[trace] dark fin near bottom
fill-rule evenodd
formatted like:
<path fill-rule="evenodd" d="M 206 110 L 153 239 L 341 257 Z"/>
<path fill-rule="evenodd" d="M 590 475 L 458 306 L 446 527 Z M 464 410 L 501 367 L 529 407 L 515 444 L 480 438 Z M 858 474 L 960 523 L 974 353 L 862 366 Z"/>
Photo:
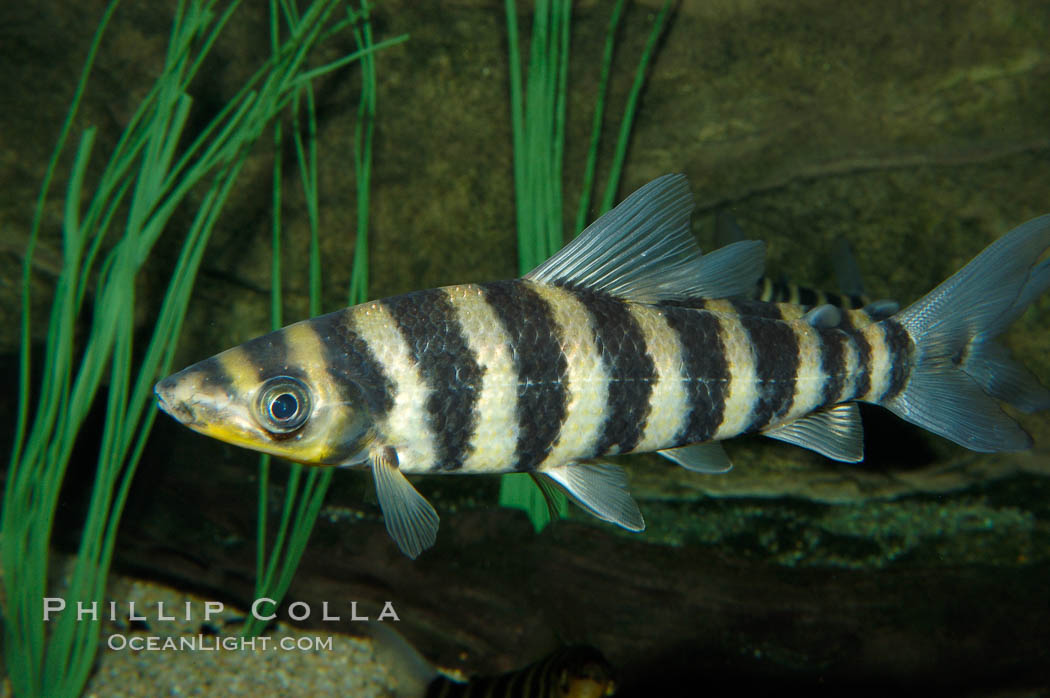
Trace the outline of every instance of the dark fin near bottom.
<path fill-rule="evenodd" d="M 836 306 L 829 304 L 822 304 L 811 309 L 803 316 L 802 320 L 815 328 L 822 329 L 832 329 L 838 327 L 842 321 L 842 311 Z"/>
<path fill-rule="evenodd" d="M 846 403 L 814 413 L 775 428 L 762 432 L 764 436 L 790 443 L 816 452 L 834 460 L 846 462 L 859 462 L 863 460 L 863 429 L 856 403 Z"/>
<path fill-rule="evenodd" d="M 439 523 L 439 516 L 431 505 L 411 484 L 399 470 L 396 451 L 388 446 L 372 452 L 370 460 L 377 494 L 387 530 L 403 553 L 414 559 L 423 551 L 435 543 Z"/>
<path fill-rule="evenodd" d="M 727 210 L 721 210 L 716 214 L 714 222 L 715 234 L 715 243 L 718 248 L 727 245 L 747 239 L 733 214 Z"/>
<path fill-rule="evenodd" d="M 896 301 L 889 299 L 880 299 L 867 304 L 861 309 L 874 321 L 880 321 L 888 318 L 900 311 L 900 304 Z"/>
<path fill-rule="evenodd" d="M 542 471 L 540 475 L 548 477 L 559 486 L 582 507 L 600 519 L 615 524 L 632 531 L 642 531 L 645 527 L 644 520 L 635 502 L 628 491 L 626 474 L 620 467 L 605 463 L 571 463 Z"/>
<path fill-rule="evenodd" d="M 394 698 L 417 698 L 426 695 L 427 688 L 440 673 L 426 660 L 421 653 L 393 628 L 394 623 L 374 621 L 365 622 L 362 633 L 371 639 L 373 652 L 380 665 L 384 667 L 390 675 L 397 678 L 397 684 L 393 691 Z"/>
<path fill-rule="evenodd" d="M 840 235 L 833 241 L 832 260 L 838 287 L 840 291 L 850 297 L 851 301 L 855 299 L 862 300 L 866 294 L 859 265 L 853 252 L 852 247 L 847 239 Z"/>
<path fill-rule="evenodd" d="M 1024 449 L 1031 445 L 1031 437 L 999 407 L 996 399 L 1021 406 L 1042 407 L 1046 393 L 1031 392 L 1018 382 L 1017 365 L 991 342 L 1050 284 L 1050 266 L 1038 261 L 1050 246 L 1050 215 L 1030 220 L 1004 235 L 948 280 L 893 318 L 907 330 L 915 346 L 910 373 L 901 392 L 882 404 L 904 419 L 980 453 Z"/>
<path fill-rule="evenodd" d="M 660 455 L 691 471 L 708 474 L 720 474 L 730 471 L 733 466 L 721 443 L 717 442 L 706 442 L 657 451 Z"/>
<path fill-rule="evenodd" d="M 540 474 L 535 472 L 530 472 L 529 475 L 540 491 L 544 498 L 547 508 L 548 515 L 551 522 L 555 521 L 561 517 L 558 505 L 557 487 L 548 479 L 540 476 Z"/>

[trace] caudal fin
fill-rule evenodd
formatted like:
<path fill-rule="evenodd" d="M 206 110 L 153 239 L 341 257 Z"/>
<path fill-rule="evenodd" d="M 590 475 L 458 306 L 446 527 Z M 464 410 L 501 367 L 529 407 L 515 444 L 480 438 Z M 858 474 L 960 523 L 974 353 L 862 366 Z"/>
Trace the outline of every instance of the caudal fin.
<path fill-rule="evenodd" d="M 1020 225 L 992 244 L 956 274 L 894 317 L 908 332 L 916 346 L 906 387 L 883 405 L 902 418 L 975 451 L 988 452 L 1025 449 L 1032 444 L 1029 435 L 1001 409 L 997 401 L 1003 401 L 1027 412 L 1050 408 L 1050 395 L 995 339 L 1026 307 L 1050 286 L 1050 262 L 1039 260 L 1050 247 L 1050 215 L 1045 215 Z"/>

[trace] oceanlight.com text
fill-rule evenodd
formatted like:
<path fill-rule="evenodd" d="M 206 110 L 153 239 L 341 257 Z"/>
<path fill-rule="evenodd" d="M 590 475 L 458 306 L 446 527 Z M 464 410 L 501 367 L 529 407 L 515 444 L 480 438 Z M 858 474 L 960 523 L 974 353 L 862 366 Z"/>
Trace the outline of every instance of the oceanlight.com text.
<path fill-rule="evenodd" d="M 330 636 L 289 636 L 277 638 L 265 636 L 250 638 L 235 636 L 222 637 L 202 634 L 187 636 L 169 637 L 153 635 L 138 635 L 112 634 L 107 639 L 107 647 L 114 651 L 255 651 L 332 651 L 334 639 Z"/>

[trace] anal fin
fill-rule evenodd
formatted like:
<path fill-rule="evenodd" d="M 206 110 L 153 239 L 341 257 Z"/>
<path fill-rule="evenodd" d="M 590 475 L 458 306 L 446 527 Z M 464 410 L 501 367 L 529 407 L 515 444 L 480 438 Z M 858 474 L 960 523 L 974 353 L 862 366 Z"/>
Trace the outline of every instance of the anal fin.
<path fill-rule="evenodd" d="M 720 442 L 705 442 L 657 451 L 660 455 L 691 471 L 708 474 L 721 474 L 729 471 L 734 467 Z"/>
<path fill-rule="evenodd" d="M 863 460 L 863 429 L 856 403 L 845 403 L 811 414 L 775 428 L 764 431 L 762 435 L 799 446 L 814 451 L 834 460 L 849 462 L 859 462 Z"/>
<path fill-rule="evenodd" d="M 645 523 L 637 504 L 631 496 L 627 488 L 627 476 L 621 467 L 605 463 L 570 463 L 543 471 L 539 474 L 549 478 L 559 486 L 582 507 L 598 518 L 635 532 L 644 530 Z"/>
<path fill-rule="evenodd" d="M 393 448 L 385 447 L 374 450 L 369 456 L 377 494 L 387 530 L 403 553 L 414 559 L 423 551 L 435 543 L 440 518 L 433 507 L 412 485 L 399 469 L 397 453 Z"/>

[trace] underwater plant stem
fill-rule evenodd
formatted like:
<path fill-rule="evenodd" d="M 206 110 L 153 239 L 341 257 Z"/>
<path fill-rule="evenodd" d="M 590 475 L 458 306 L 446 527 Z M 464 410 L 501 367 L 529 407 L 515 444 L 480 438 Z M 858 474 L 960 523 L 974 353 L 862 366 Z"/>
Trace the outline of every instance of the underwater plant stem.
<path fill-rule="evenodd" d="M 291 463 L 278 530 L 269 557 L 265 555 L 266 528 L 263 508 L 267 506 L 267 483 L 260 479 L 256 598 L 266 597 L 280 602 L 289 588 L 321 508 L 333 474 L 331 469 L 308 468 L 303 478 L 304 467 Z M 371 26 L 368 17 L 368 6 L 363 1 L 359 14 L 348 8 L 351 19 L 357 20 L 352 29 L 361 55 L 362 89 L 355 134 L 354 161 L 357 178 L 358 230 L 349 292 L 351 304 L 363 302 L 367 294 L 367 233 L 372 131 L 375 111 L 375 69 Z M 319 223 L 318 159 L 316 141 L 316 109 L 311 85 L 307 83 L 300 88 L 307 99 L 294 98 L 292 105 L 295 147 L 310 227 L 310 316 L 322 313 Z M 280 248 L 279 243 L 279 211 L 275 209 L 273 287 L 278 288 Z M 250 617 L 241 631 L 248 638 L 264 631 L 266 622 Z M 286 22 L 295 22 L 298 15 L 294 2 L 282 1 Z M 281 187 L 280 167 L 275 163 L 273 184 L 276 193 Z M 306 139 L 304 144 L 300 120 L 300 109 L 305 103 Z M 277 16 L 271 2 L 271 24 L 277 24 Z M 280 197 L 275 194 L 275 206 L 279 205 Z"/>
<path fill-rule="evenodd" d="M 149 409 L 155 377 L 168 369 L 203 251 L 250 148 L 290 97 L 306 59 L 338 1 L 318 0 L 305 16 L 321 26 L 305 26 L 284 41 L 278 54 L 260 69 L 187 147 L 184 133 L 192 103 L 185 90 L 239 3 L 231 1 L 221 13 L 214 10 L 220 3 L 183 0 L 177 7 L 163 69 L 118 140 L 84 210 L 87 164 L 93 152 L 94 129 L 85 130 L 74 158 L 63 221 L 63 260 L 50 315 L 37 408 L 30 426 L 30 286 L 33 248 L 43 221 L 41 214 L 102 34 L 117 4 L 111 3 L 102 17 L 42 186 L 23 269 L 23 335 L 20 358 L 19 416 L 4 495 L 2 556 L 6 597 L 4 650 L 13 692 L 20 696 L 80 694 L 94 660 L 100 626 L 95 622 L 79 623 L 71 610 L 43 626 L 39 605 L 47 590 L 49 546 L 59 493 L 77 436 L 108 370 L 107 410 L 92 493 L 67 596 L 73 602 L 93 603 L 102 599 L 120 517 L 155 412 Z M 206 178 L 211 180 L 188 232 L 147 348 L 136 365 L 134 335 L 136 277 L 173 213 Z M 91 323 L 82 351 L 74 351 L 74 331 L 89 284 L 95 289 Z M 126 218 L 103 260 L 97 261 L 120 213 Z"/>
<path fill-rule="evenodd" d="M 21 338 L 19 350 L 19 382 L 18 405 L 13 447 L 9 461 L 8 474 L 12 473 L 21 456 L 25 441 L 29 407 L 30 391 L 29 381 L 31 365 L 31 311 L 29 290 L 31 286 L 32 260 L 43 218 L 44 207 L 60 157 L 63 152 L 86 87 L 102 37 L 120 0 L 112 0 L 106 7 L 91 42 L 74 91 L 70 106 L 59 132 L 58 138 L 47 167 L 35 205 L 26 250 L 23 258 L 22 281 L 22 315 Z M 8 506 L 5 489 L 5 512 Z"/>
<path fill-rule="evenodd" d="M 562 181 L 564 138 L 572 6 L 570 0 L 537 0 L 534 11 L 527 80 L 522 81 L 515 0 L 507 0 L 505 7 L 507 15 L 511 118 L 513 139 L 519 272 L 524 275 L 560 248 L 562 243 Z M 500 481 L 500 505 L 524 509 L 538 531 L 549 522 L 549 510 L 540 492 L 525 474 L 503 475 Z M 563 498 L 556 504 L 559 511 L 567 511 L 567 505 Z"/>
<path fill-rule="evenodd" d="M 571 33 L 571 2 L 567 0 L 539 0 L 535 3 L 528 73 L 523 94 L 515 1 L 506 0 L 511 121 L 514 154 L 515 206 L 519 248 L 519 271 L 523 276 L 561 248 L 563 204 L 562 189 L 569 53 Z M 581 231 L 588 216 L 604 117 L 606 98 L 617 33 L 623 16 L 624 0 L 617 0 L 609 22 L 592 125 L 592 131 L 574 232 Z M 617 191 L 639 97 L 650 61 L 671 9 L 672 0 L 666 0 L 656 20 L 638 65 L 621 124 L 600 214 L 608 210 Z M 524 509 L 538 531 L 550 520 L 549 509 L 536 486 L 523 474 L 501 476 L 500 505 Z M 567 503 L 559 495 L 554 507 L 563 517 L 567 512 Z"/>
<path fill-rule="evenodd" d="M 582 182 L 580 203 L 578 208 L 574 234 L 578 234 L 586 227 L 590 206 L 594 179 L 605 111 L 605 106 L 612 63 L 615 51 L 616 37 L 623 14 L 625 0 L 617 0 L 608 27 L 604 49 L 598 91 L 595 102 L 590 144 Z"/>
<path fill-rule="evenodd" d="M 656 19 L 639 62 L 621 121 L 618 138 L 605 192 L 599 212 L 600 215 L 611 209 L 614 203 L 620 180 L 640 95 L 645 83 L 648 67 L 671 10 L 673 0 L 666 0 Z"/>

